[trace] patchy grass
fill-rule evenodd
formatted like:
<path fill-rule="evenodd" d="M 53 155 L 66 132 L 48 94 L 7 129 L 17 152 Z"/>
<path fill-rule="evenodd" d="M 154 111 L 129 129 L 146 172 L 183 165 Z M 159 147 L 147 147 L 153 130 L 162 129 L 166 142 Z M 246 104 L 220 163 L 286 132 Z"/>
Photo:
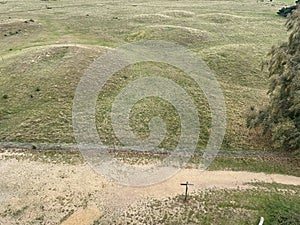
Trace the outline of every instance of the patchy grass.
<path fill-rule="evenodd" d="M 192 96 L 196 104 L 200 121 L 201 121 L 200 126 L 201 132 L 199 138 L 198 149 L 205 148 L 209 132 L 211 118 L 208 103 L 204 95 L 195 82 L 189 76 L 175 68 L 159 63 L 141 63 L 129 67 L 121 71 L 110 79 L 100 93 L 97 115 L 97 124 L 101 140 L 107 145 L 114 146 L 118 141 L 114 134 L 111 118 L 111 109 L 114 99 L 127 84 L 139 78 L 147 76 L 150 77 L 156 76 L 171 79 L 179 85 L 191 96 Z M 149 97 L 136 103 L 134 107 L 131 111 L 130 120 L 130 124 L 135 134 L 142 139 L 147 137 L 150 133 L 148 124 L 153 117 L 160 117 L 165 121 L 168 132 L 159 147 L 170 150 L 174 149 L 177 146 L 180 135 L 180 118 L 174 107 L 169 103 L 161 98 Z"/>
<path fill-rule="evenodd" d="M 299 212 L 300 208 L 300 187 L 285 185 L 279 185 L 287 191 L 282 191 L 268 186 L 260 187 L 250 190 L 209 190 L 192 193 L 188 198 L 187 202 L 184 201 L 184 195 L 179 195 L 175 197 L 160 200 L 154 199 L 143 205 L 138 205 L 130 208 L 124 213 L 115 219 L 115 224 L 124 223 L 134 224 L 139 223 L 145 223 L 149 222 L 157 224 L 220 224 L 220 222 L 223 224 L 258 224 L 260 217 L 265 217 L 265 224 L 299 224 L 300 220 Z M 98 220 L 101 222 L 110 221 L 110 218 L 107 216 Z"/>
<path fill-rule="evenodd" d="M 5 141 L 40 142 L 51 143 L 74 142 L 71 123 L 72 113 L 72 105 L 73 97 L 77 83 L 80 79 L 80 75 L 86 67 L 99 53 L 95 50 L 84 49 L 76 47 L 53 47 L 37 51 L 29 52 L 24 55 L 18 56 L 14 56 L 6 60 L 0 67 L 1 74 L 0 79 L 1 88 L 0 91 L 9 96 L 7 99 L 1 99 L 0 108 L 0 121 L 1 125 L 0 132 L 0 140 Z M 71 66 L 78 61 L 82 63 L 76 68 Z"/>
<path fill-rule="evenodd" d="M 258 172 L 282 174 L 286 174 L 296 176 L 300 176 L 300 160 L 298 159 L 278 157 L 256 157 L 250 158 L 246 157 L 234 158 L 221 157 L 217 157 L 208 168 L 210 170 L 222 170 L 243 171 Z"/>
<path fill-rule="evenodd" d="M 285 157 L 273 155 L 260 157 L 261 156 L 231 156 L 228 153 L 228 156 L 223 155 L 217 156 L 213 162 L 209 165 L 208 170 L 214 171 L 217 170 L 240 171 L 261 172 L 271 174 L 283 174 L 295 176 L 300 176 L 300 160 L 296 158 Z M 79 151 L 67 150 L 26 150 L 11 148 L 13 149 L 0 149 L 0 159 L 5 160 L 9 159 L 24 160 L 36 161 L 45 163 L 64 164 L 77 165 L 85 163 L 85 160 Z M 125 163 L 131 165 L 143 165 L 156 164 L 163 160 L 168 155 L 164 154 L 154 154 L 150 152 L 146 153 L 141 153 L 126 151 L 111 151 L 110 153 L 112 157 Z M 184 168 L 198 168 L 202 158 L 200 155 L 191 157 L 191 158 Z"/>
<path fill-rule="evenodd" d="M 12 149 L 0 149 L 0 159 L 2 160 L 6 160 L 15 159 L 19 161 L 20 160 L 25 160 L 41 162 L 45 163 L 64 164 L 72 165 L 76 165 L 84 163 L 84 160 L 80 152 L 76 151 L 70 151 L 66 150 L 62 151 L 56 150 L 32 150 Z"/>
<path fill-rule="evenodd" d="M 226 1 L 178 1 L 170 5 L 169 1 L 151 1 L 151 3 L 141 0 L 134 3 L 125 1 L 101 2 L 95 0 L 83 1 L 67 1 L 33 1 L 19 2 L 11 1 L 1 6 L 3 10 L 0 16 L 0 52 L 1 56 L 0 75 L 0 96 L 7 96 L 0 98 L 0 141 L 40 142 L 45 143 L 75 143 L 72 128 L 72 103 L 76 87 L 85 70 L 93 60 L 105 51 L 99 51 L 99 46 L 117 47 L 125 43 L 150 39 L 176 42 L 189 48 L 201 57 L 209 66 L 219 81 L 225 97 L 227 108 L 227 130 L 222 149 L 256 149 L 270 150 L 268 140 L 257 136 L 257 132 L 246 129 L 245 116 L 250 106 L 264 104 L 268 101 L 266 94 L 267 84 L 266 74 L 260 71 L 260 66 L 271 46 L 283 41 L 288 37 L 284 27 L 285 19 L 277 16 L 276 11 L 287 3 L 283 1 L 264 4 L 253 1 L 240 0 Z M 106 85 L 100 94 L 97 109 L 97 126 L 102 142 L 111 146 L 122 144 L 115 136 L 110 123 L 110 108 L 115 96 L 125 85 L 135 79 L 146 76 L 160 76 L 172 79 L 183 87 L 193 98 L 199 113 L 201 128 L 198 146 L 199 151 L 205 147 L 210 131 L 210 113 L 205 97 L 188 75 L 169 66 L 153 63 L 142 63 L 125 69 L 116 74 Z M 166 121 L 168 132 L 163 142 L 159 147 L 172 149 L 176 146 L 180 129 L 178 116 L 173 107 L 164 101 L 152 98 L 136 103 L 130 117 L 130 124 L 138 137 L 145 138 L 149 133 L 148 123 L 153 116 L 160 116 Z M 70 48 L 70 44 L 79 44 Z"/>

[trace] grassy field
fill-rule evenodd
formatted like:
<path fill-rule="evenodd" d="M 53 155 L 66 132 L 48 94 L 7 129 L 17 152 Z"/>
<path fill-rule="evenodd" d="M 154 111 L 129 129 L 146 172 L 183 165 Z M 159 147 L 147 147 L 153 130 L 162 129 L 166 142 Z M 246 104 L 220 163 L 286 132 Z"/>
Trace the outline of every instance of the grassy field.
<path fill-rule="evenodd" d="M 266 150 L 270 149 L 268 141 L 253 131 L 249 131 L 245 126 L 245 116 L 250 106 L 264 105 L 268 100 L 266 95 L 267 81 L 265 72 L 260 71 L 261 65 L 272 45 L 276 45 L 287 39 L 287 34 L 284 27 L 285 19 L 277 16 L 275 11 L 291 2 L 283 1 L 264 2 L 250 1 L 150 1 L 78 1 L 63 0 L 59 1 L 9 1 L 5 4 L 1 4 L 0 21 L 0 98 L 0 141 L 58 143 L 75 143 L 72 128 L 72 103 L 77 85 L 85 70 L 93 60 L 106 51 L 107 47 L 116 47 L 125 43 L 144 40 L 163 40 L 175 42 L 187 47 L 199 55 L 216 75 L 226 99 L 227 111 L 227 130 L 222 149 L 249 149 Z M 210 113 L 206 99 L 202 92 L 186 74 L 167 65 L 156 63 L 141 63 L 124 69 L 110 79 L 100 94 L 97 109 L 97 126 L 102 142 L 108 145 L 119 145 L 118 141 L 114 134 L 110 121 L 110 109 L 114 98 L 121 88 L 138 77 L 151 76 L 162 76 L 172 79 L 186 90 L 195 100 L 199 114 L 201 126 L 198 149 L 205 149 L 210 127 Z M 152 98 L 140 102 L 133 108 L 130 123 L 136 133 L 141 137 L 147 137 L 149 130 L 147 124 L 151 117 L 158 115 L 165 119 L 168 130 L 167 136 L 160 147 L 173 149 L 180 132 L 178 116 L 169 104 L 158 99 Z"/>
<path fill-rule="evenodd" d="M 1 162 L 0 203 L 0 224 L 17 224 L 58 224 L 65 221 L 76 211 L 84 209 L 92 204 L 99 209 L 106 209 L 108 203 L 113 203 L 111 209 L 95 220 L 93 224 L 257 224 L 261 216 L 265 217 L 267 224 L 300 224 L 299 186 L 264 183 L 249 184 L 250 188 L 238 189 L 232 185 L 233 189 L 217 188 L 198 190 L 190 194 L 188 202 L 184 202 L 182 194 L 164 198 L 165 192 L 153 199 L 143 199 L 148 193 L 142 193 L 143 189 L 135 189 L 143 194 L 127 196 L 134 204 L 122 211 L 117 207 L 128 204 L 120 194 L 129 190 L 124 187 L 120 188 L 94 173 L 87 165 L 79 151 L 61 151 L 48 146 L 74 146 L 75 141 L 72 125 L 72 106 L 76 88 L 80 79 L 90 64 L 108 50 L 127 43 L 145 40 L 163 40 L 177 43 L 191 50 L 207 63 L 219 82 L 225 97 L 227 112 L 227 126 L 221 154 L 209 165 L 208 170 L 247 171 L 300 176 L 299 159 L 287 157 L 281 153 L 273 153 L 268 138 L 261 136 L 258 130 L 247 130 L 246 125 L 246 116 L 251 106 L 262 106 L 268 102 L 267 90 L 268 84 L 266 71 L 261 71 L 261 65 L 272 46 L 287 40 L 288 34 L 284 26 L 286 19 L 275 15 L 281 7 L 294 4 L 293 0 L 258 1 L 254 0 L 193 0 L 185 1 L 163 0 L 113 0 L 30 0 L 24 1 L 14 0 L 0 1 L 0 158 Z M 97 128 L 101 141 L 112 149 L 117 145 L 122 145 L 114 133 L 111 123 L 111 107 L 116 96 L 127 84 L 141 77 L 156 76 L 172 79 L 192 97 L 198 111 L 201 127 L 197 148 L 200 152 L 205 148 L 210 132 L 211 117 L 207 99 L 194 80 L 178 69 L 162 63 L 147 62 L 132 65 L 116 73 L 106 84 L 99 94 L 96 113 Z M 158 98 L 148 98 L 137 103 L 131 111 L 130 125 L 137 136 L 144 138 L 150 134 L 148 124 L 152 117 L 159 116 L 165 120 L 168 132 L 159 147 L 166 149 L 175 149 L 180 133 L 180 118 L 170 103 Z M 113 157 L 129 164 L 140 166 L 161 160 L 164 156 L 157 154 L 136 154 L 124 151 L 112 153 Z M 186 164 L 186 169 L 197 168 L 201 157 L 197 154 Z M 15 148 L 1 148 L 9 145 L 10 141 Z M 16 143 L 23 143 L 19 150 Z M 142 204 L 133 200 L 142 199 Z"/>

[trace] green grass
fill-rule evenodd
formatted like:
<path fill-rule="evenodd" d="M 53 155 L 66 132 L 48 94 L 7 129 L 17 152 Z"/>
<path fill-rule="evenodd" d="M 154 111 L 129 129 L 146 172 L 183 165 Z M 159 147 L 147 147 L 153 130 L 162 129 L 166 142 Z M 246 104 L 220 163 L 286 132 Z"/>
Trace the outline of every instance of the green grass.
<path fill-rule="evenodd" d="M 263 158 L 258 157 L 248 158 L 237 158 L 217 157 L 208 168 L 210 170 L 222 170 L 243 171 L 258 172 L 282 174 L 287 174 L 296 176 L 300 176 L 300 160 L 288 158 Z"/>
<path fill-rule="evenodd" d="M 245 118 L 250 106 L 264 105 L 268 100 L 266 93 L 268 84 L 266 72 L 260 72 L 261 65 L 272 45 L 276 45 L 286 40 L 288 36 L 284 26 L 286 19 L 275 15 L 281 7 L 294 4 L 293 0 L 287 0 L 259 3 L 255 0 L 223 0 L 213 1 L 207 0 L 175 1 L 159 0 L 111 1 L 85 0 L 37 1 L 33 0 L 23 1 L 13 0 L 1 5 L 0 23 L 0 141 L 39 143 L 75 143 L 72 127 L 72 104 L 77 85 L 86 68 L 99 56 L 105 52 L 106 47 L 115 48 L 125 43 L 144 40 L 163 40 L 176 42 L 190 49 L 205 61 L 214 73 L 219 82 L 225 97 L 227 109 L 227 128 L 222 148 L 228 150 L 271 150 L 268 140 L 255 131 L 246 129 Z M 265 224 L 299 224 L 299 187 L 260 183 L 257 190 L 232 190 L 206 191 L 192 194 L 188 203 L 183 202 L 183 195 L 161 200 L 154 200 L 145 205 L 146 212 L 140 207 L 129 209 L 127 215 L 117 216 L 113 218 L 122 222 L 135 218 L 142 223 L 187 224 L 230 224 L 258 224 L 259 216 L 264 216 L 266 220 Z M 125 85 L 137 78 L 148 76 L 160 76 L 172 79 L 191 95 L 196 104 L 200 119 L 201 131 L 197 148 L 201 149 L 205 148 L 210 129 L 210 113 L 205 96 L 188 76 L 178 69 L 160 63 L 141 63 L 124 69 L 111 78 L 99 95 L 96 119 L 100 138 L 103 143 L 112 146 L 121 144 L 114 134 L 110 121 L 110 109 L 114 98 Z M 148 123 L 153 116 L 161 116 L 166 122 L 168 132 L 160 147 L 174 150 L 180 133 L 179 118 L 177 113 L 168 102 L 156 98 L 150 98 L 135 105 L 130 116 L 130 124 L 138 137 L 145 138 L 149 133 Z M 277 173 L 299 176 L 299 161 L 282 158 L 243 158 L 217 157 L 210 166 L 208 170 L 226 170 Z M 0 150 L 2 159 L 32 160 L 45 163 L 82 164 L 84 160 L 79 151 L 49 151 L 29 150 L 19 151 L 13 150 Z M 160 160 L 162 156 L 154 155 L 130 155 L 114 154 L 115 158 L 134 164 L 143 164 Z M 27 209 L 22 207 L 15 210 L 8 209 L 5 214 L 20 218 Z M 193 158 L 187 166 L 194 168 L 199 163 L 199 158 Z M 105 216 L 96 223 L 101 224 L 105 220 Z M 34 22 L 24 23 L 32 18 Z M 37 222 L 44 219 L 37 216 Z M 53 8 L 46 10 L 46 5 Z"/>
<path fill-rule="evenodd" d="M 75 1 L 66 0 L 45 2 L 27 1 L 22 3 L 14 1 L 1 5 L 3 9 L 0 15 L 0 54 L 2 58 L 0 66 L 0 96 L 8 96 L 0 99 L 0 141 L 36 142 L 51 143 L 75 143 L 72 128 L 72 105 L 76 87 L 85 70 L 93 60 L 104 52 L 99 50 L 99 46 L 117 47 L 125 43 L 143 40 L 163 40 L 176 42 L 192 50 L 204 60 L 215 74 L 224 93 L 227 107 L 227 129 L 222 149 L 248 149 L 271 150 L 268 140 L 247 129 L 245 123 L 245 117 L 250 106 L 265 104 L 267 100 L 266 92 L 267 80 L 265 72 L 260 72 L 260 65 L 271 47 L 287 39 L 287 34 L 284 27 L 285 19 L 277 16 L 276 11 L 286 3 L 276 2 L 275 6 L 245 0 L 219 1 L 181 1 L 173 2 L 156 0 L 149 2 L 142 0 L 133 2 L 127 1 Z M 180 85 L 192 96 L 198 109 L 201 127 L 197 149 L 203 149 L 207 142 L 210 129 L 210 114 L 205 97 L 188 75 L 169 66 L 155 63 L 142 63 L 122 70 L 111 79 L 100 93 L 97 108 L 97 126 L 102 142 L 111 146 L 120 144 L 115 136 L 110 123 L 110 108 L 114 97 L 126 84 L 137 78 L 147 76 L 162 76 L 172 79 Z M 180 132 L 179 119 L 175 110 L 166 102 L 153 98 L 137 103 L 130 116 L 130 123 L 135 133 L 141 138 L 145 138 L 149 133 L 148 121 L 154 116 L 160 116 L 166 120 L 168 133 L 160 147 L 171 149 L 175 148 Z M 88 47 L 75 46 L 61 47 L 68 44 L 80 44 Z M 19 30 L 18 34 L 3 36 Z M 23 23 L 33 18 L 34 22 Z M 46 10 L 46 5 L 53 8 Z"/>
<path fill-rule="evenodd" d="M 295 2 L 297 1 L 291 0 L 281 0 L 278 2 L 283 2 L 291 5 L 295 5 Z"/>
<path fill-rule="evenodd" d="M 290 224 L 292 225 L 299 224 L 300 218 L 299 212 L 300 208 L 299 187 L 284 185 L 280 185 L 281 189 L 274 188 L 274 184 L 257 184 L 258 187 L 254 190 L 210 190 L 202 191 L 190 194 L 186 203 L 184 200 L 184 195 L 179 195 L 172 198 L 168 198 L 161 200 L 153 200 L 142 207 L 139 205 L 135 207 L 130 207 L 125 214 L 120 216 L 116 221 L 130 221 L 134 223 L 136 221 L 144 222 L 151 221 L 154 223 L 167 224 L 258 224 L 260 217 L 264 217 L 265 221 L 264 224 Z M 105 222 L 105 218 L 101 218 L 100 222 Z"/>
<path fill-rule="evenodd" d="M 148 76 L 149 77 L 156 76 L 171 79 L 179 85 L 191 96 L 192 96 L 198 107 L 199 118 L 202 122 L 200 128 L 202 132 L 200 135 L 200 140 L 198 144 L 198 148 L 205 148 L 209 131 L 211 119 L 209 113 L 209 108 L 207 100 L 201 90 L 197 89 L 197 84 L 189 77 L 181 71 L 175 68 L 159 63 L 141 63 L 129 67 L 121 71 L 108 81 L 106 86 L 101 90 L 98 104 L 99 106 L 97 113 L 97 121 L 100 137 L 104 142 L 105 144 L 113 146 L 118 141 L 114 134 L 111 118 L 111 108 L 115 97 L 119 94 L 120 90 L 126 87 L 130 82 L 142 77 Z M 164 119 L 168 132 L 165 138 L 159 147 L 166 149 L 174 149 L 178 143 L 178 138 L 180 135 L 180 118 L 174 107 L 166 101 L 160 98 L 151 97 L 137 102 L 132 110 L 130 117 L 130 124 L 138 137 L 145 138 L 149 135 L 149 129 L 148 125 L 151 119 L 156 116 Z"/>

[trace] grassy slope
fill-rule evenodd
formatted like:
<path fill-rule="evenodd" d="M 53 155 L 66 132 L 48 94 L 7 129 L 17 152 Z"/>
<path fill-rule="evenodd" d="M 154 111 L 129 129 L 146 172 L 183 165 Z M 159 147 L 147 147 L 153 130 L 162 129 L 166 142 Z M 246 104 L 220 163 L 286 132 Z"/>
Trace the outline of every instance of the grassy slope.
<path fill-rule="evenodd" d="M 71 115 L 72 101 L 77 84 L 85 69 L 101 52 L 91 48 L 50 46 L 52 45 L 73 43 L 86 45 L 115 47 L 127 42 L 151 39 L 160 39 L 177 42 L 196 51 L 215 73 L 225 95 L 227 106 L 227 131 L 223 147 L 225 149 L 268 149 L 268 143 L 261 137 L 257 137 L 255 132 L 246 130 L 244 116 L 251 105 L 260 105 L 267 101 L 266 93 L 267 83 L 265 74 L 260 71 L 260 64 L 271 47 L 286 39 L 287 35 L 283 26 L 285 19 L 275 16 L 277 9 L 284 5 L 275 1 L 275 5 L 250 1 L 153 1 L 149 2 L 145 1 L 75 1 L 62 0 L 44 2 L 28 1 L 24 2 L 14 1 L 1 5 L 0 22 L 0 52 L 2 59 L 0 66 L 0 141 L 38 142 L 75 142 L 72 132 Z M 117 94 L 120 87 L 137 77 L 154 74 L 173 78 L 191 94 L 199 94 L 198 107 L 202 124 L 202 132 L 200 136 L 199 149 L 205 146 L 209 131 L 209 111 L 204 97 L 189 78 L 178 70 L 157 64 L 145 64 L 130 67 L 123 71 L 108 83 L 99 100 L 97 119 L 102 140 L 107 144 L 115 144 L 117 140 L 114 136 L 109 121 L 109 110 L 113 96 Z M 167 148 L 173 148 L 178 132 L 178 118 L 175 113 L 166 113 L 162 107 L 166 104 L 154 99 L 136 106 L 131 123 L 141 137 L 148 135 L 146 121 L 154 115 L 166 115 L 171 132 L 162 145 Z M 157 111 L 145 110 L 145 105 L 152 106 L 157 104 Z M 134 115 L 143 115 L 144 121 Z M 31 18 L 34 22 L 23 23 Z M 46 9 L 46 5 L 52 7 L 52 9 Z M 2 98 L 6 94 L 8 99 Z"/>

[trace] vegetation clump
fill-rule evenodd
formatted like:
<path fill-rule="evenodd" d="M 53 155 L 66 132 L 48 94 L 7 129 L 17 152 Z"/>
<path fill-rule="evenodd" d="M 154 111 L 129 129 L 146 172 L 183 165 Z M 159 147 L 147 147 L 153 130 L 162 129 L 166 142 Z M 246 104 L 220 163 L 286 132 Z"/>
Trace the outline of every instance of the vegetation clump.
<path fill-rule="evenodd" d="M 289 31 L 291 31 L 288 42 L 284 43 L 278 47 L 274 47 L 269 54 L 270 58 L 265 64 L 268 68 L 269 79 L 270 83 L 268 93 L 270 97 L 270 102 L 265 108 L 258 111 L 258 113 L 253 107 L 246 123 L 248 127 L 257 127 L 262 126 L 264 134 L 270 135 L 274 147 L 289 151 L 293 151 L 300 152 L 300 11 L 296 10 L 289 18 L 286 24 Z"/>
<path fill-rule="evenodd" d="M 7 94 L 5 94 L 1 97 L 4 99 L 8 99 L 9 98 Z"/>
<path fill-rule="evenodd" d="M 277 13 L 277 14 L 281 16 L 286 17 L 290 14 L 297 9 L 298 5 L 299 3 L 300 5 L 300 0 L 297 0 L 296 3 L 296 5 L 288 7 L 284 7 L 280 9 Z"/>

